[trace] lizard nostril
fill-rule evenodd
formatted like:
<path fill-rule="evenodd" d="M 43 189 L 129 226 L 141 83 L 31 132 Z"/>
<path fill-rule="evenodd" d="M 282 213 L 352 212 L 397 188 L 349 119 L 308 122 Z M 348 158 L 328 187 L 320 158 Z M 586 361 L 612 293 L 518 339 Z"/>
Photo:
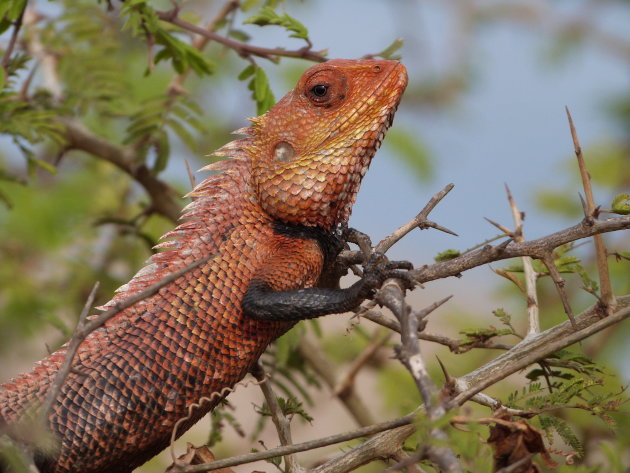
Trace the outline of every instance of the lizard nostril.
<path fill-rule="evenodd" d="M 381 68 L 382 69 L 380 65 L 375 65 L 373 68 L 374 72 L 381 72 Z"/>

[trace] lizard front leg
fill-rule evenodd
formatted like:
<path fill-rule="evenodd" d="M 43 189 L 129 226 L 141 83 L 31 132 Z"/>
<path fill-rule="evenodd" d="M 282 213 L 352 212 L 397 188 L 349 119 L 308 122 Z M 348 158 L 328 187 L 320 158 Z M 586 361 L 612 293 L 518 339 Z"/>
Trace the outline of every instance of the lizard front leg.
<path fill-rule="evenodd" d="M 294 321 L 313 318 L 329 314 L 347 312 L 371 297 L 387 278 L 398 278 L 403 280 L 407 288 L 413 287 L 413 283 L 402 269 L 411 269 L 411 264 L 404 262 L 389 262 L 381 255 L 374 255 L 366 265 L 363 277 L 348 288 L 339 289 L 331 288 L 309 287 L 295 289 L 279 286 L 277 281 L 294 281 L 306 279 L 314 273 L 296 274 L 298 267 L 303 271 L 313 270 L 303 263 L 313 258 L 313 251 L 319 250 L 314 242 L 312 246 L 306 244 L 301 251 L 309 252 L 305 259 L 296 253 L 295 245 L 279 248 L 261 270 L 252 280 L 242 300 L 242 308 L 245 315 L 259 320 Z M 323 256 L 320 250 L 318 254 L 323 264 Z M 316 274 L 321 272 L 320 264 Z M 311 286 L 315 283 L 311 281 L 307 286 Z"/>

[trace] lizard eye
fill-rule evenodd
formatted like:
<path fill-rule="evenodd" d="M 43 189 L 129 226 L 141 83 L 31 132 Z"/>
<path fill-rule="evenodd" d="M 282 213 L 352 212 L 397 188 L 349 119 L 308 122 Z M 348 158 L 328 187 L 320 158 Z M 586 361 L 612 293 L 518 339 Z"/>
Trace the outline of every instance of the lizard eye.
<path fill-rule="evenodd" d="M 314 84 L 309 90 L 307 95 L 310 100 L 318 104 L 322 104 L 328 102 L 331 98 L 330 90 L 330 86 L 326 84 Z"/>
<path fill-rule="evenodd" d="M 324 97 L 326 94 L 328 90 L 328 86 L 321 84 L 320 84 L 313 86 L 311 89 L 311 91 L 315 96 L 320 97 Z"/>
<path fill-rule="evenodd" d="M 329 109 L 342 102 L 345 98 L 348 91 L 348 85 L 346 77 L 342 72 L 330 68 L 326 68 L 314 72 L 312 75 L 308 76 L 301 87 L 302 93 L 313 106 Z"/>

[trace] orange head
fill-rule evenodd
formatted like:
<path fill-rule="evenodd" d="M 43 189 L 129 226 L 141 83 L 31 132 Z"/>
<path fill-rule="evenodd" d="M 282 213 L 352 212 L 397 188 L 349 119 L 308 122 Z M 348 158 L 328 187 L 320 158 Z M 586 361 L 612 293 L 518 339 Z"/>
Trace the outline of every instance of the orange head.
<path fill-rule="evenodd" d="M 361 181 L 392 120 L 407 82 L 406 68 L 396 60 L 332 60 L 307 69 L 294 89 L 286 95 L 264 115 L 253 119 L 252 133 L 247 148 L 252 160 L 252 189 L 259 203 L 271 217 L 287 223 L 314 226 L 330 229 L 338 224 L 347 222 Z"/>

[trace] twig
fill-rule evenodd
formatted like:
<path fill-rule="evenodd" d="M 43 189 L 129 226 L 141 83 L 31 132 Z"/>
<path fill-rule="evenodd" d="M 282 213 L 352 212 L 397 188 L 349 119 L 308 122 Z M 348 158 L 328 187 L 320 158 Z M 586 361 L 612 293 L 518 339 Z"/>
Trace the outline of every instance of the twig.
<path fill-rule="evenodd" d="M 353 431 L 334 435 L 301 443 L 275 448 L 260 452 L 246 454 L 199 465 L 194 465 L 179 467 L 176 471 L 179 473 L 199 473 L 226 467 L 238 465 L 285 455 L 291 454 L 323 447 L 363 437 L 366 437 L 380 432 L 387 431 L 411 424 L 415 419 L 415 415 L 411 414 L 406 416 L 392 420 L 360 428 Z"/>
<path fill-rule="evenodd" d="M 522 257 L 526 293 L 525 293 L 527 302 L 528 322 L 528 335 L 536 334 L 540 332 L 540 326 L 538 300 L 536 285 L 536 273 L 534 272 L 531 258 L 527 256 Z M 518 208 L 511 192 L 506 183 L 505 187 L 513 219 L 515 226 L 515 230 L 513 235 L 514 241 L 518 243 L 524 241 L 523 225 L 522 220 L 522 215 Z"/>
<path fill-rule="evenodd" d="M 435 302 L 428 306 L 420 310 L 412 311 L 412 316 L 416 317 L 420 321 L 422 320 L 451 299 L 452 299 L 453 295 L 449 295 L 440 300 Z"/>
<path fill-rule="evenodd" d="M 177 200 L 177 194 L 169 185 L 157 178 L 145 164 L 138 164 L 133 147 L 124 147 L 118 146 L 93 133 L 77 120 L 70 118 L 63 118 L 59 121 L 65 126 L 68 149 L 75 149 L 84 151 L 112 163 L 142 185 L 151 198 L 151 206 L 152 210 L 174 222 L 178 220 L 180 213 L 180 206 Z"/>
<path fill-rule="evenodd" d="M 379 243 L 375 248 L 375 251 L 385 253 L 396 243 L 415 228 L 425 229 L 430 227 L 435 228 L 450 234 L 457 236 L 457 234 L 428 220 L 428 215 L 447 194 L 453 189 L 454 184 L 450 183 L 439 192 L 434 195 L 417 216 L 393 232 Z"/>
<path fill-rule="evenodd" d="M 382 458 L 393 457 L 402 450 L 402 445 L 407 438 L 415 432 L 415 426 L 404 426 L 386 432 L 379 436 L 369 440 L 337 457 L 326 462 L 310 470 L 309 473 L 344 473 L 352 471 L 363 465 L 372 461 L 377 458 Z"/>
<path fill-rule="evenodd" d="M 242 57 L 255 56 L 270 60 L 278 56 L 300 58 L 316 62 L 322 62 L 326 61 L 326 57 L 320 52 L 313 52 L 308 47 L 297 50 L 288 50 L 281 48 L 264 48 L 233 40 L 188 22 L 180 18 L 171 11 L 156 11 L 157 16 L 162 20 L 194 33 L 215 41 L 235 51 Z"/>
<path fill-rule="evenodd" d="M 507 232 L 509 233 L 504 233 L 497 235 L 471 247 L 461 252 L 462 256 L 463 255 L 469 254 L 478 249 L 487 247 L 491 243 L 498 240 L 502 239 L 506 237 L 510 237 L 508 239 L 503 241 L 499 246 L 505 246 L 509 245 L 512 241 L 511 232 Z"/>
<path fill-rule="evenodd" d="M 351 364 L 347 370 L 341 381 L 337 383 L 333 391 L 335 396 L 340 396 L 348 390 L 353 390 L 355 378 L 361 369 L 371 360 L 381 347 L 385 345 L 391 337 L 392 332 L 381 329 L 376 331 L 372 338 L 371 342 Z"/>
<path fill-rule="evenodd" d="M 561 276 L 553 260 L 552 253 L 548 252 L 540 259 L 547 268 L 562 302 L 564 310 L 575 329 L 577 329 L 573 313 L 565 288 L 565 281 Z"/>
<path fill-rule="evenodd" d="M 50 411 L 61 390 L 66 378 L 72 369 L 72 363 L 77 350 L 85 338 L 90 332 L 85 330 L 87 324 L 87 317 L 93 305 L 99 285 L 96 281 L 91 291 L 80 314 L 77 326 L 70 341 L 69 342 L 64 357 L 63 362 L 58 370 L 42 404 L 40 418 L 44 420 L 48 419 Z"/>
<path fill-rule="evenodd" d="M 299 344 L 298 349 L 301 355 L 306 361 L 318 374 L 333 392 L 338 383 L 335 371 L 331 368 L 334 364 L 320 349 L 307 338 L 304 338 Z M 345 390 L 337 394 L 338 399 L 342 402 L 351 415 L 360 426 L 367 426 L 373 424 L 375 420 L 365 403 L 356 390 Z"/>
<path fill-rule="evenodd" d="M 514 232 L 511 231 L 511 230 L 504 226 L 486 217 L 484 217 L 485 220 L 497 228 L 501 231 L 506 235 L 514 236 Z"/>
<path fill-rule="evenodd" d="M 469 400 L 483 406 L 490 408 L 494 411 L 501 408 L 503 412 L 512 416 L 526 417 L 527 418 L 532 417 L 532 411 L 528 411 L 506 407 L 499 400 L 480 392 L 471 397 Z"/>
<path fill-rule="evenodd" d="M 159 281 L 151 285 L 132 296 L 122 301 L 116 303 L 109 309 L 92 318 L 84 327 L 84 331 L 91 332 L 102 326 L 108 320 L 115 315 L 143 300 L 154 295 L 162 288 L 188 273 L 190 271 L 209 261 L 217 255 L 211 254 L 189 264 L 184 267 L 166 275 Z"/>
<path fill-rule="evenodd" d="M 448 347 L 451 352 L 456 353 L 464 353 L 473 348 L 480 348 L 506 350 L 512 349 L 512 345 L 490 342 L 492 341 L 481 341 L 477 344 L 463 344 L 461 340 L 451 338 L 444 336 L 423 331 L 418 333 L 418 337 L 422 340 L 434 342 Z M 373 322 L 396 332 L 400 333 L 401 329 L 400 325 L 397 321 L 390 318 L 378 311 L 370 309 L 361 313 L 361 316 Z M 463 345 L 466 349 L 462 349 Z M 441 301 L 435 303 L 439 304 Z"/>
<path fill-rule="evenodd" d="M 257 380 L 266 400 L 268 406 L 271 413 L 272 420 L 276 428 L 281 445 L 285 446 L 293 444 L 290 427 L 290 422 L 283 413 L 275 394 L 260 362 L 253 367 L 252 373 Z M 286 473 L 297 473 L 303 471 L 297 461 L 296 455 L 285 455 Z"/>
<path fill-rule="evenodd" d="M 601 301 L 608 314 L 614 309 L 615 301 L 615 297 L 612 291 L 607 259 L 607 252 L 601 235 L 593 235 L 596 252 L 596 257 L 600 282 L 601 292 Z M 583 186 L 585 193 L 587 206 L 588 216 L 595 217 L 596 208 L 593 195 L 590 177 L 587 171 L 581 148 L 575 127 L 568 107 L 565 107 L 569 124 L 575 152 L 577 159 Z"/>
<path fill-rule="evenodd" d="M 219 10 L 215 16 L 205 28 L 207 31 L 214 32 L 219 24 L 223 20 L 231 13 L 239 7 L 239 0 L 227 0 Z M 182 90 L 182 84 L 190 72 L 190 67 L 187 67 L 183 72 L 174 76 L 168 87 L 168 91 L 173 94 L 179 94 Z M 193 40 L 192 46 L 199 51 L 203 50 L 210 40 L 210 38 L 206 36 L 199 36 Z"/>
<path fill-rule="evenodd" d="M 79 346 L 89 334 L 103 325 L 111 318 L 131 306 L 155 294 L 163 287 L 169 284 L 193 269 L 210 260 L 215 255 L 209 255 L 169 274 L 160 280 L 134 295 L 120 302 L 115 303 L 111 308 L 94 317 L 88 321 L 85 320 L 93 301 L 98 284 L 93 288 L 82 312 L 76 329 L 67 347 L 63 362 L 48 393 L 46 398 L 42 404 L 43 413 L 49 412 L 66 378 L 71 371 L 73 359 Z M 48 418 L 42 414 L 42 418 Z"/>
<path fill-rule="evenodd" d="M 386 469 L 383 473 L 392 473 L 407 470 L 411 467 L 416 466 L 418 462 L 426 458 L 426 454 L 424 449 L 417 449 L 414 453 L 410 455 L 406 455 L 396 464 Z"/>
<path fill-rule="evenodd" d="M 606 328 L 622 321 L 630 316 L 630 296 L 617 298 L 617 311 L 606 318 L 601 319 L 601 307 L 597 304 L 593 306 L 575 318 L 577 329 L 576 331 L 570 321 L 565 322 L 531 337 L 527 338 L 510 350 L 470 373 L 456 380 L 456 386 L 460 393 L 449 402 L 451 406 L 461 405 L 476 394 L 508 376 L 558 351 L 582 340 Z"/>
<path fill-rule="evenodd" d="M 39 31 L 34 29 L 33 34 L 29 35 L 26 44 L 27 49 L 33 56 L 38 58 L 40 62 L 42 75 L 42 87 L 50 93 L 53 102 L 58 104 L 62 101 L 63 95 L 63 87 L 57 70 L 58 62 L 58 58 L 47 50 L 40 37 Z M 41 18 L 37 12 L 33 8 L 28 8 L 24 13 L 24 26 L 28 28 L 36 24 Z"/>

